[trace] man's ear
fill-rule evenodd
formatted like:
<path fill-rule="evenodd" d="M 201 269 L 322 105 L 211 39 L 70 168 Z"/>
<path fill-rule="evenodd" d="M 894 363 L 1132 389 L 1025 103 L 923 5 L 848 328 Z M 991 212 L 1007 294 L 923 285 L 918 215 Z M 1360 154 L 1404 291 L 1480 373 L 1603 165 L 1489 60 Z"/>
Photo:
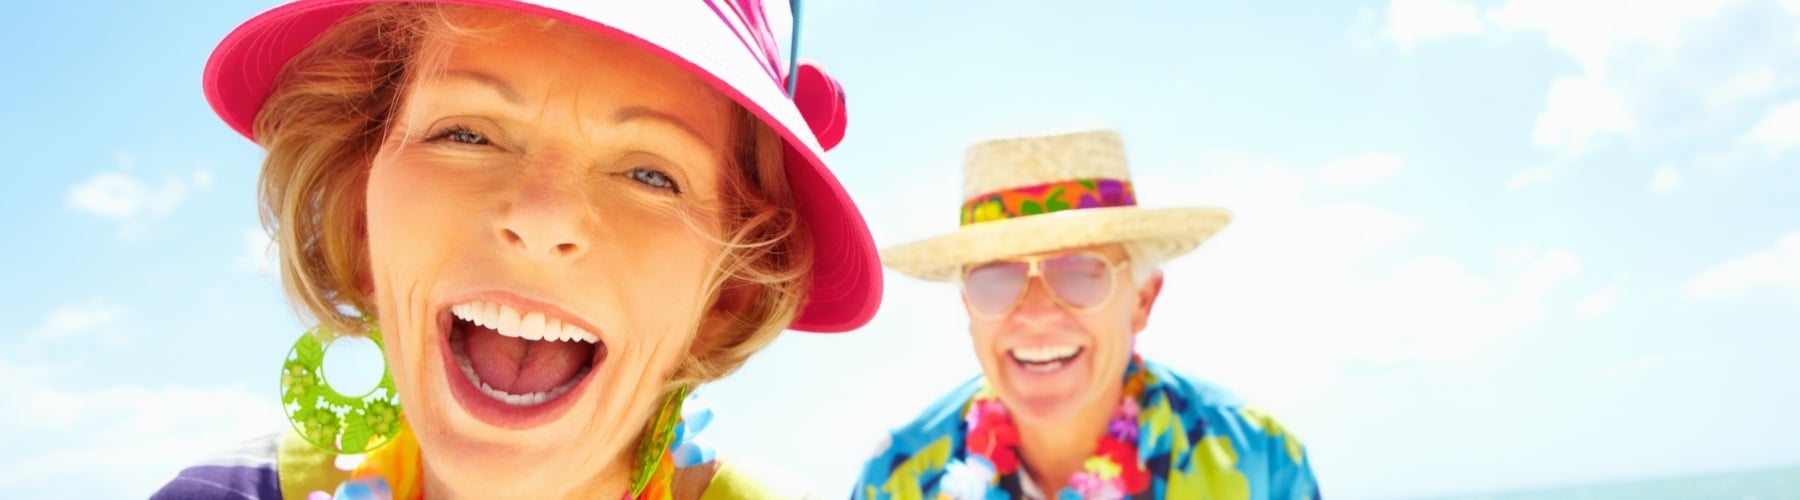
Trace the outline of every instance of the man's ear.
<path fill-rule="evenodd" d="M 1135 288 L 1138 300 L 1132 313 L 1131 326 L 1131 331 L 1134 335 L 1142 331 L 1147 325 L 1148 318 L 1159 295 L 1164 282 L 1163 274 L 1159 271 L 1151 276 L 1147 281 Z"/>

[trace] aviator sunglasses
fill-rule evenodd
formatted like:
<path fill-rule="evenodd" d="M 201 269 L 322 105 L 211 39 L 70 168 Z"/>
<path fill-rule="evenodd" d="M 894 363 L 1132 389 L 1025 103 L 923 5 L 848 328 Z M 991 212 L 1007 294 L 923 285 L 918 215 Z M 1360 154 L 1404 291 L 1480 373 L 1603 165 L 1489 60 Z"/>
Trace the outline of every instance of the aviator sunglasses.
<path fill-rule="evenodd" d="M 990 318 L 1003 316 L 1013 311 L 1022 301 L 1033 279 L 1041 280 L 1055 302 L 1066 308 L 1086 312 L 1105 304 L 1116 286 L 1118 271 L 1128 268 L 1128 262 L 1113 262 L 1094 252 L 1081 251 L 1056 255 L 994 261 L 967 267 L 962 276 L 963 293 L 972 310 L 980 316 Z"/>

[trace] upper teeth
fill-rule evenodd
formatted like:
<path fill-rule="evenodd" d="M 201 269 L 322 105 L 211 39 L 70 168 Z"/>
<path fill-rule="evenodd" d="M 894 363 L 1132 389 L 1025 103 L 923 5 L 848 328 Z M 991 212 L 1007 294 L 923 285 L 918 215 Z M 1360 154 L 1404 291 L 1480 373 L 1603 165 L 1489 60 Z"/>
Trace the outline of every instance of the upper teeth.
<path fill-rule="evenodd" d="M 1011 350 L 1012 356 L 1021 361 L 1030 362 L 1048 362 L 1068 357 L 1077 353 L 1080 348 L 1076 346 L 1042 346 L 1038 347 L 1031 347 L 1015 348 Z"/>
<path fill-rule="evenodd" d="M 542 312 L 533 312 L 522 315 L 516 310 L 506 305 L 486 302 L 471 302 L 452 306 L 451 311 L 456 317 L 494 330 L 504 336 L 532 340 L 563 341 L 576 340 L 594 343 L 600 342 L 598 336 L 581 328 L 554 318 L 546 317 Z"/>

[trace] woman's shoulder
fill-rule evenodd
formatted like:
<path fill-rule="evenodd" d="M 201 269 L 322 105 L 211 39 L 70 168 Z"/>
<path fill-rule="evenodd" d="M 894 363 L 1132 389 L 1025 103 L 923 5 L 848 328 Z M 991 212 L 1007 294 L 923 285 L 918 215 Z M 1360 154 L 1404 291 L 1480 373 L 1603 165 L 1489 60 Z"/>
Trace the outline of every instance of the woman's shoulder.
<path fill-rule="evenodd" d="M 276 468 L 280 445 L 280 434 L 269 434 L 246 442 L 234 449 L 204 459 L 178 472 L 176 476 L 149 497 L 154 500 L 253 499 L 282 499 Z"/>
<path fill-rule="evenodd" d="M 683 495 L 683 488 L 677 485 L 677 498 L 692 498 L 700 500 L 789 499 L 815 498 L 811 487 L 797 477 L 783 470 L 744 456 L 733 454 L 698 466 L 680 469 L 677 478 L 677 482 L 697 482 L 706 486 L 694 496 L 692 488 Z"/>
<path fill-rule="evenodd" d="M 335 455 L 317 449 L 309 445 L 290 429 L 249 440 L 235 449 L 209 457 L 180 471 L 173 479 L 151 496 L 152 500 L 204 500 L 209 499 L 256 500 L 277 500 L 285 498 L 305 498 L 313 491 L 333 491 L 350 473 L 337 465 Z"/>

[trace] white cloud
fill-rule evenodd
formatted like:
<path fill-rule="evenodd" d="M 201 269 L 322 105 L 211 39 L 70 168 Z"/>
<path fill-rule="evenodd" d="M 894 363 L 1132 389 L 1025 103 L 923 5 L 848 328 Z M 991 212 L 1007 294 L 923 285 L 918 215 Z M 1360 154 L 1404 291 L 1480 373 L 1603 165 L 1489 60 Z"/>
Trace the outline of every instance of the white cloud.
<path fill-rule="evenodd" d="M 1583 319 L 1594 319 L 1610 313 L 1618 300 L 1619 292 L 1618 287 L 1612 286 L 1593 293 L 1581 299 L 1576 306 L 1576 315 Z"/>
<path fill-rule="evenodd" d="M 1274 404 L 1298 404 L 1347 366 L 1371 363 L 1449 362 L 1469 357 L 1541 321 L 1554 294 L 1580 272 L 1580 260 L 1568 252 L 1555 250 L 1530 254 L 1523 267 L 1478 275 L 1465 263 L 1443 255 L 1425 254 L 1407 258 L 1397 265 L 1375 266 L 1369 255 L 1356 256 L 1324 246 L 1286 250 L 1271 248 L 1271 242 L 1248 235 L 1238 239 L 1222 239 L 1198 259 L 1173 262 L 1161 304 L 1182 304 L 1158 309 L 1150 334 L 1140 340 L 1145 349 L 1185 366 L 1207 367 L 1205 374 Z M 1242 353 L 1280 353 L 1246 357 Z"/>
<path fill-rule="evenodd" d="M 1600 365 L 1595 370 L 1601 377 L 1609 379 L 1628 379 L 1668 368 L 1672 366 L 1697 361 L 1715 356 L 1716 351 L 1711 349 L 1697 350 L 1655 355 L 1649 355 L 1614 361 Z"/>
<path fill-rule="evenodd" d="M 1756 123 L 1744 138 L 1745 143 L 1761 147 L 1773 154 L 1784 151 L 1795 146 L 1800 146 L 1800 100 L 1793 100 L 1772 108 Z"/>
<path fill-rule="evenodd" d="M 1465 16 L 1469 6 L 1434 1 L 1443 17 L 1456 18 L 1457 34 L 1481 31 L 1527 41 L 1541 39 L 1549 48 L 1570 55 L 1577 69 L 1552 81 L 1532 134 L 1535 145 L 1580 154 L 1611 138 L 1662 144 L 1691 140 L 1714 132 L 1737 135 L 1748 107 L 1735 105 L 1766 97 L 1783 82 L 1793 82 L 1800 38 L 1766 26 L 1788 26 L 1800 21 L 1800 10 L 1787 0 L 1735 0 L 1655 0 L 1647 2 L 1608 0 L 1507 0 L 1471 21 Z M 1419 42 L 1435 37 L 1417 36 L 1408 39 Z"/>
<path fill-rule="evenodd" d="M 1522 266 L 1542 250 L 1535 244 L 1530 242 L 1523 242 L 1516 244 L 1493 249 L 1490 254 L 1497 263 L 1506 266 Z"/>
<path fill-rule="evenodd" d="M 1357 202 L 1309 203 L 1305 200 L 1307 193 L 1321 189 L 1323 181 L 1276 162 L 1243 153 L 1215 151 L 1202 154 L 1195 160 L 1179 162 L 1194 165 L 1207 165 L 1215 175 L 1197 181 L 1161 175 L 1142 175 L 1138 184 L 1139 200 L 1147 206 L 1218 206 L 1234 212 L 1234 222 L 1219 234 L 1233 239 L 1248 238 L 1266 242 L 1269 249 L 1290 249 L 1346 256 L 1363 255 L 1386 248 L 1416 232 L 1420 221 L 1370 204 Z"/>
<path fill-rule="evenodd" d="M 236 260 L 234 264 L 239 271 L 250 274 L 274 275 L 276 269 L 279 249 L 275 247 L 269 234 L 260 227 L 253 227 L 243 231 L 244 252 Z"/>
<path fill-rule="evenodd" d="M 1518 190 L 1532 184 L 1548 181 L 1553 175 L 1553 171 L 1545 167 L 1532 167 L 1516 175 L 1507 181 L 1507 188 L 1510 190 Z"/>
<path fill-rule="evenodd" d="M 1485 27 L 1475 7 L 1452 0 L 1391 0 L 1388 6 L 1386 32 L 1402 49 L 1410 51 L 1418 42 L 1430 39 L 1453 36 L 1480 34 Z"/>
<path fill-rule="evenodd" d="M 200 189 L 207 189 L 212 185 L 213 179 L 212 173 L 208 169 L 202 168 L 194 171 L 192 175 L 192 181 L 195 186 Z"/>
<path fill-rule="evenodd" d="M 141 233 L 146 219 L 163 217 L 169 213 L 188 196 L 191 187 L 208 188 L 212 181 L 211 173 L 203 169 L 193 173 L 190 179 L 166 177 L 159 183 L 154 184 L 124 171 L 115 172 L 101 172 L 71 186 L 65 197 L 66 204 L 72 209 L 121 222 L 121 236 L 131 237 Z M 136 162 L 129 154 L 121 153 L 117 161 L 123 170 Z"/>
<path fill-rule="evenodd" d="M 1513 283 L 1515 288 L 1513 294 L 1532 299 L 1544 297 L 1563 283 L 1579 274 L 1581 267 L 1579 259 L 1567 251 L 1551 249 L 1540 253 L 1528 254 L 1525 266 L 1516 276 Z"/>
<path fill-rule="evenodd" d="M 118 340 L 118 334 L 113 329 L 127 313 L 124 307 L 109 303 L 99 298 L 94 298 L 84 303 L 69 303 L 58 306 L 47 315 L 42 324 L 30 337 L 36 340 L 85 340 L 89 337 L 104 336 Z"/>
<path fill-rule="evenodd" d="M 1679 174 L 1673 165 L 1669 164 L 1665 164 L 1657 168 L 1652 177 L 1650 188 L 1653 193 L 1666 193 L 1674 190 L 1681 185 L 1682 180 Z"/>
<path fill-rule="evenodd" d="M 95 389 L 71 389 L 58 382 L 68 376 L 42 366 L 17 366 L 0 359 L 0 371 L 8 382 L 0 385 L 0 398 L 9 402 L 8 411 L 0 412 L 0 441 L 11 443 L 42 443 L 24 450 L 47 450 L 36 454 L 11 453 L 0 459 L 0 491 L 73 491 L 65 485 L 77 481 L 84 483 L 80 491 L 105 491 L 105 497 L 146 497 L 180 469 L 208 455 L 230 449 L 246 439 L 279 430 L 282 415 L 274 400 L 256 396 L 241 387 L 209 388 L 117 386 Z"/>
<path fill-rule="evenodd" d="M 1766 289 L 1777 292 L 1783 292 L 1790 297 L 1800 299 L 1800 231 L 1795 231 L 1780 239 L 1773 248 L 1730 260 L 1706 270 L 1688 282 L 1685 288 L 1686 295 L 1692 299 L 1722 301 L 1737 300 L 1754 291 Z"/>
<path fill-rule="evenodd" d="M 1600 366 L 1597 370 L 1602 377 L 1613 379 L 1629 378 L 1659 370 L 1668 366 L 1671 361 L 1665 356 L 1645 356 L 1626 360 L 1611 362 Z"/>
<path fill-rule="evenodd" d="M 1440 254 L 1403 252 L 1407 242 L 1424 230 L 1418 219 L 1367 203 L 1316 203 L 1308 198 L 1325 187 L 1321 179 L 1300 175 L 1278 163 L 1236 153 L 1209 153 L 1199 164 L 1211 165 L 1205 178 L 1171 178 L 1164 169 L 1141 189 L 1141 199 L 1207 200 L 1235 211 L 1235 222 L 1190 257 L 1169 263 L 1166 287 L 1141 345 L 1180 366 L 1207 367 L 1203 374 L 1274 405 L 1298 404 L 1331 380 L 1345 366 L 1364 363 L 1439 362 L 1463 358 L 1540 321 L 1551 300 L 1581 269 L 1580 259 L 1565 251 L 1522 245 L 1496 252 L 1493 262 L 1467 262 Z"/>
<path fill-rule="evenodd" d="M 1609 133 L 1630 134 L 1637 129 L 1636 121 L 1620 92 L 1602 79 L 1591 77 L 1561 77 L 1553 81 L 1548 94 L 1545 111 L 1539 116 L 1533 131 L 1533 142 L 1541 146 L 1559 146 L 1578 153 L 1598 136 Z"/>
<path fill-rule="evenodd" d="M 962 180 L 960 172 L 945 172 L 931 180 L 910 179 L 903 184 L 896 180 L 895 189 L 875 193 L 865 196 L 853 193 L 868 221 L 877 244 L 881 248 L 935 236 L 955 230 L 959 224 L 959 208 L 962 203 Z M 880 209 L 883 200 L 898 200 L 907 198 L 919 200 L 904 207 L 897 203 L 887 209 Z"/>
<path fill-rule="evenodd" d="M 1332 162 L 1323 167 L 1319 173 L 1320 180 L 1328 186 L 1339 187 L 1346 187 L 1372 184 L 1394 176 L 1404 168 L 1404 159 L 1398 155 L 1386 153 L 1370 153 L 1365 155 Z"/>
<path fill-rule="evenodd" d="M 1488 13 L 1488 18 L 1505 31 L 1541 31 L 1551 46 L 1568 52 L 1592 74 L 1603 75 L 1608 73 L 1611 56 L 1627 44 L 1642 43 L 1670 46 L 1683 42 L 1687 27 L 1693 22 L 1713 17 L 1727 4 L 1727 0 L 1658 0 L 1643 2 L 1623 2 L 1615 0 L 1512 0 Z"/>
<path fill-rule="evenodd" d="M 1770 91 L 1774 84 L 1775 74 L 1772 68 L 1765 66 L 1749 69 L 1727 80 L 1719 82 L 1707 97 L 1708 107 L 1719 107 L 1740 101 L 1758 97 Z"/>
<path fill-rule="evenodd" d="M 1729 170 L 1756 159 L 1779 160 L 1800 146 L 1800 98 L 1782 103 L 1773 103 L 1755 108 L 1761 114 L 1745 120 L 1755 122 L 1734 141 L 1727 146 L 1700 153 L 1695 159 L 1694 166 L 1718 170 Z"/>
<path fill-rule="evenodd" d="M 133 176 L 123 173 L 108 172 L 95 175 L 71 187 L 66 200 L 72 208 L 104 217 L 124 220 L 135 217 L 144 212 L 150 212 L 159 215 L 165 213 L 186 195 L 185 184 L 178 182 L 165 183 L 162 187 L 153 189 Z"/>
<path fill-rule="evenodd" d="M 1365 52 L 1379 47 L 1387 35 L 1383 32 L 1385 27 L 1378 25 L 1379 21 L 1375 9 L 1369 6 L 1364 6 L 1359 9 L 1355 20 L 1346 32 L 1346 36 L 1353 47 L 1359 51 Z"/>

